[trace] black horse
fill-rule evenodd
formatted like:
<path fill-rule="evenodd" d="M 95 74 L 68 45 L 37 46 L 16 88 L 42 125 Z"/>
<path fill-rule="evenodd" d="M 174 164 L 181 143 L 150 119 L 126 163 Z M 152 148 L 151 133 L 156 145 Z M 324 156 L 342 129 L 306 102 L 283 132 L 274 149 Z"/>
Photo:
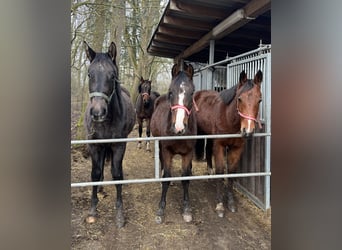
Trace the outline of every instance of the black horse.
<path fill-rule="evenodd" d="M 180 69 L 180 65 L 175 64 L 172 69 L 172 80 L 169 89 L 168 94 L 158 97 L 155 103 L 155 109 L 151 119 L 151 131 L 154 136 L 161 136 L 196 135 L 197 129 L 196 118 L 193 109 L 193 96 L 195 89 L 192 78 L 194 71 L 192 66 L 184 64 L 183 70 Z M 188 176 L 192 175 L 192 164 L 193 152 L 195 145 L 195 140 L 187 139 L 189 140 L 163 140 L 159 142 L 161 166 L 163 173 L 163 177 L 171 177 L 172 160 L 174 155 L 179 154 L 182 158 L 182 176 Z M 183 219 L 187 222 L 192 221 L 192 216 L 188 191 L 189 185 L 189 180 L 182 181 L 183 189 Z M 164 216 L 164 212 L 166 205 L 166 195 L 170 182 L 162 182 L 162 193 L 156 219 L 157 223 L 163 222 Z"/>
<path fill-rule="evenodd" d="M 90 99 L 85 112 L 85 126 L 88 139 L 97 139 L 126 138 L 132 130 L 135 123 L 135 117 L 134 108 L 127 90 L 120 86 L 118 79 L 119 74 L 116 62 L 116 45 L 112 42 L 107 53 L 98 53 L 92 50 L 84 40 L 85 51 L 90 63 L 88 68 L 89 84 L 89 95 Z M 123 180 L 122 162 L 126 148 L 126 142 L 119 142 L 121 143 L 88 144 L 88 146 L 92 161 L 91 181 L 99 181 L 103 180 L 104 165 L 106 157 L 111 159 L 111 171 L 113 180 Z M 122 195 L 122 185 L 116 185 L 117 195 L 116 206 L 116 223 L 118 227 L 123 227 L 124 221 Z M 86 220 L 89 224 L 95 222 L 96 212 L 96 208 L 98 201 L 97 193 L 98 191 L 98 186 L 93 186 L 91 200 L 91 208 L 88 216 Z"/>
<path fill-rule="evenodd" d="M 144 79 L 141 76 L 140 81 L 138 88 L 138 92 L 139 94 L 136 101 L 136 114 L 137 116 L 139 137 L 142 137 L 143 126 L 143 122 L 145 119 L 146 123 L 146 136 L 150 138 L 150 123 L 152 114 L 154 110 L 154 103 L 156 98 L 160 96 L 160 94 L 159 93 L 155 91 L 151 91 L 151 81 L 146 79 Z M 146 144 L 146 149 L 147 151 L 151 151 L 149 141 L 147 141 Z M 141 147 L 141 141 L 139 141 L 137 146 L 140 150 Z"/>

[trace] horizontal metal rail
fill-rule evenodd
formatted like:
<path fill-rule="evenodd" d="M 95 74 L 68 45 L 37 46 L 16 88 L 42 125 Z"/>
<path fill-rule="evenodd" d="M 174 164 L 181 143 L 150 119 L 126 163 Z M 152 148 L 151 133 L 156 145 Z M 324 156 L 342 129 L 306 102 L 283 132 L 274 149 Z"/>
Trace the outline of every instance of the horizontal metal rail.
<path fill-rule="evenodd" d="M 269 176 L 272 174 L 269 172 L 257 172 L 253 173 L 244 173 L 230 174 L 210 175 L 190 176 L 182 177 L 178 177 L 156 178 L 137 179 L 125 180 L 106 181 L 96 182 L 71 183 L 71 187 L 80 187 L 104 185 L 125 184 L 141 183 L 156 182 L 175 181 L 190 180 L 213 179 L 226 178 L 249 177 L 260 176 Z"/>
<path fill-rule="evenodd" d="M 83 187 L 90 186 L 107 185 L 122 184 L 145 183 L 171 181 L 194 180 L 208 179 L 229 178 L 245 177 L 262 176 L 270 176 L 271 172 L 240 173 L 232 174 L 208 175 L 194 176 L 172 177 L 165 178 L 159 177 L 159 154 L 158 152 L 159 148 L 158 143 L 155 143 L 155 178 L 135 179 L 122 180 L 108 181 L 88 182 L 78 183 L 71 183 L 71 187 Z M 161 137 L 125 138 L 108 139 L 86 140 L 75 140 L 71 141 L 71 144 L 102 143 L 128 142 L 145 141 L 172 140 L 197 139 L 203 139 L 207 138 L 211 139 L 220 138 L 242 138 L 242 134 L 220 134 L 216 135 L 203 135 L 181 136 L 165 136 Z M 271 136 L 271 133 L 256 133 L 252 135 L 254 137 Z"/>
<path fill-rule="evenodd" d="M 148 137 L 138 138 L 140 137 L 132 138 L 127 138 L 107 139 L 85 140 L 73 140 L 72 139 L 71 144 L 79 144 L 100 143 L 105 143 L 126 142 L 145 141 L 166 140 L 174 140 L 195 139 L 203 139 L 207 138 L 211 139 L 218 138 L 242 138 L 242 134 L 219 134 L 217 135 L 204 135 L 182 136 L 173 136 L 151 137 L 146 138 Z M 251 136 L 254 137 L 258 137 L 271 136 L 271 133 L 256 133 Z"/>

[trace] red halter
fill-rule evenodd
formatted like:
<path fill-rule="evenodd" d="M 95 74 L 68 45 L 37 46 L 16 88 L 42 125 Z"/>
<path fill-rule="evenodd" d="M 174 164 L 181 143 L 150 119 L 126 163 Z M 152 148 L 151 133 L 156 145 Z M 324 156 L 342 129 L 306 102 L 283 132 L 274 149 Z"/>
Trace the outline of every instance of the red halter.
<path fill-rule="evenodd" d="M 171 110 L 180 109 L 186 110 L 185 111 L 189 117 L 190 113 L 191 115 L 191 110 L 189 111 L 185 106 L 181 105 L 173 105 L 175 106 L 171 106 Z"/>
<path fill-rule="evenodd" d="M 173 105 L 175 106 L 171 106 L 171 110 L 177 109 L 181 109 L 185 110 L 185 111 L 189 117 L 190 113 L 191 115 L 191 110 L 188 110 L 185 106 L 181 105 Z M 193 97 L 193 104 L 196 111 L 199 111 L 198 107 Z"/>
<path fill-rule="evenodd" d="M 258 117 L 256 118 L 255 118 L 252 116 L 247 115 L 240 112 L 238 107 L 238 103 L 237 106 L 237 111 L 240 116 L 248 120 L 252 120 L 257 123 L 258 123 L 260 130 L 262 127 L 259 117 L 259 112 L 258 114 Z"/>

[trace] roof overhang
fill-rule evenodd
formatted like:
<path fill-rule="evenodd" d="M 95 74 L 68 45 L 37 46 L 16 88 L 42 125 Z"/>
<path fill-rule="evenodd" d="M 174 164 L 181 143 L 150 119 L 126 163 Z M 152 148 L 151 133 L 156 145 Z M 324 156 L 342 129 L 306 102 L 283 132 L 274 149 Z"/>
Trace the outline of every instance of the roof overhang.
<path fill-rule="evenodd" d="M 147 50 L 149 54 L 156 56 L 172 58 L 176 60 L 183 59 L 195 62 L 208 62 L 209 56 L 209 46 L 210 40 L 215 40 L 215 61 L 223 60 L 228 56 L 234 56 L 248 51 L 257 48 L 261 40 L 265 44 L 271 44 L 271 0 L 237 0 L 231 1 L 219 0 L 215 1 L 197 0 L 170 0 L 156 28 L 148 46 Z"/>

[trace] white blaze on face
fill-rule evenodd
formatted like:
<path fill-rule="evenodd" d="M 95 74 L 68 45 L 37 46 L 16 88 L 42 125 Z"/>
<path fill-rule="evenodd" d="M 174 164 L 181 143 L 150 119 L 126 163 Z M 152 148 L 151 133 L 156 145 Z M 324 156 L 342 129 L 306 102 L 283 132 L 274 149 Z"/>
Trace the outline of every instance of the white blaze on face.
<path fill-rule="evenodd" d="M 252 132 L 251 129 L 252 120 L 248 119 L 247 121 L 248 125 L 246 133 L 247 132 L 248 133 Z"/>
<path fill-rule="evenodd" d="M 177 132 L 182 130 L 184 129 L 184 125 L 183 121 L 185 116 L 185 110 L 183 109 L 176 109 L 176 117 L 175 128 Z M 180 86 L 180 87 L 182 90 L 182 91 L 179 95 L 178 101 L 178 105 L 184 106 L 184 100 L 185 92 L 183 84 L 184 86 L 183 82 Z"/>

